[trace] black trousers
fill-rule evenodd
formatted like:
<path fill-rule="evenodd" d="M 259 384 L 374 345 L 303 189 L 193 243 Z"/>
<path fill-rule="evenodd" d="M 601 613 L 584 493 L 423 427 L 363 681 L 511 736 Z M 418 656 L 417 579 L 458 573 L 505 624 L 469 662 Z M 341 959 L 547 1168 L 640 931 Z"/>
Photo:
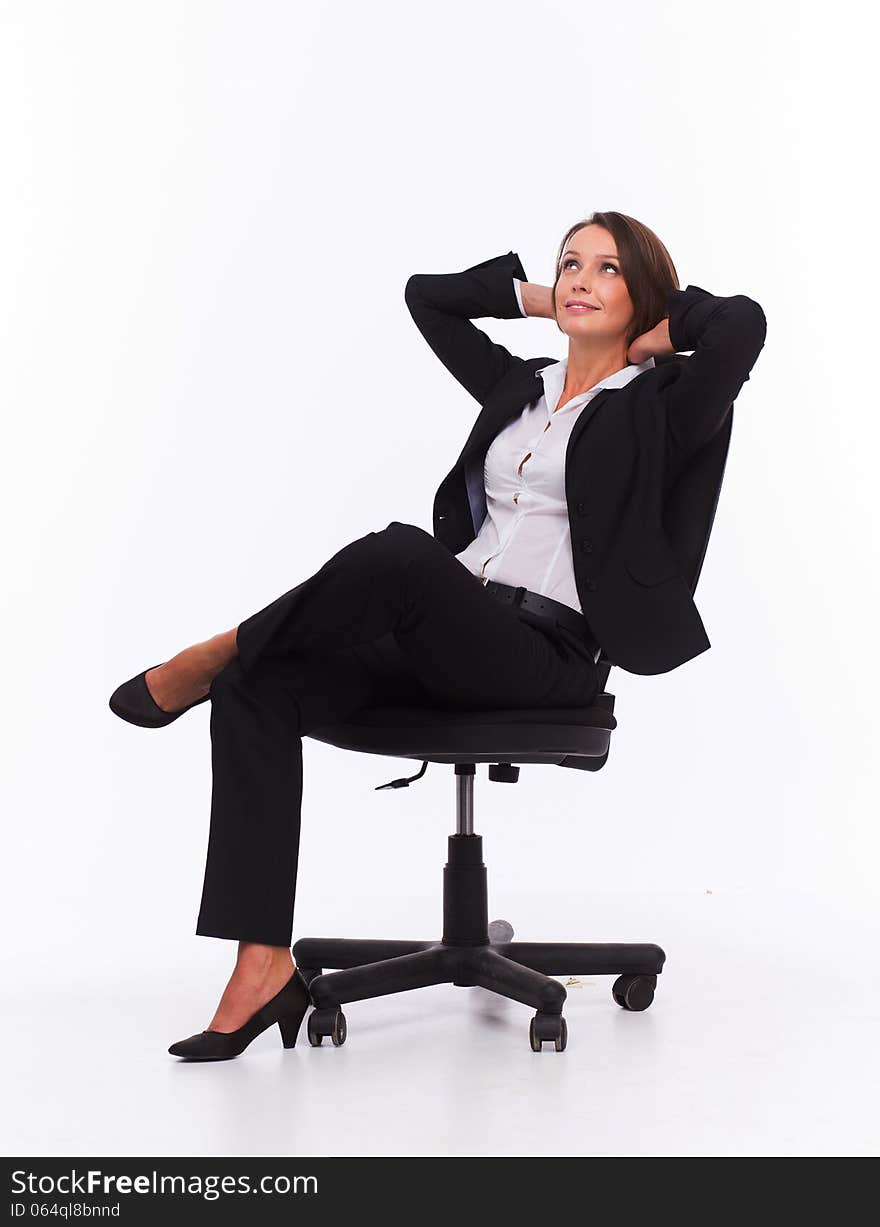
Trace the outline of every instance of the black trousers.
<path fill-rule="evenodd" d="M 211 687 L 212 798 L 206 868 L 196 934 L 282 946 L 291 944 L 299 846 L 302 787 L 302 737 L 365 706 L 387 702 L 464 709 L 589 706 L 598 689 L 597 668 L 585 644 L 563 627 L 533 624 L 511 606 L 502 605 L 442 543 L 417 526 L 392 521 L 384 531 L 370 533 L 344 547 L 308 579 L 241 623 L 237 635 L 239 656 L 216 676 Z"/>

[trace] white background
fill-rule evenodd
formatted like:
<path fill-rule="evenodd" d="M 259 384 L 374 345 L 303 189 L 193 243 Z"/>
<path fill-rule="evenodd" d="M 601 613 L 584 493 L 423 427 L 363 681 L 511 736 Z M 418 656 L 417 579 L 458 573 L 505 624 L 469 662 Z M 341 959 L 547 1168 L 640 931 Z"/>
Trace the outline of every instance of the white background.
<path fill-rule="evenodd" d="M 876 402 L 869 365 L 876 336 L 876 205 L 867 153 L 875 71 L 861 5 L 636 3 L 605 10 L 579 3 L 334 4 L 36 1 L 0 4 L 0 402 L 3 414 L 3 1050 L 17 1054 L 5 1154 L 873 1153 L 878 1143 L 868 1107 L 877 1088 L 878 515 Z M 236 1062 L 196 1069 L 168 1057 L 166 1045 L 207 1025 L 234 958 L 234 943 L 195 937 L 211 789 L 207 704 L 162 731 L 140 730 L 113 717 L 106 700 L 119 682 L 238 622 L 310 574 L 344 544 L 395 519 L 430 528 L 433 493 L 457 457 L 479 408 L 434 358 L 409 317 L 402 291 L 411 272 L 452 272 L 513 248 L 532 282 L 551 283 L 556 246 L 571 223 L 605 207 L 641 218 L 667 243 L 682 284 L 756 298 L 768 317 L 767 343 L 738 401 L 725 485 L 696 597 L 713 649 L 665 676 L 610 675 L 619 723 L 607 768 L 597 774 L 525 766 L 516 790 L 476 780 L 476 829 L 484 836 L 492 915 L 508 915 L 523 940 L 654 940 L 670 958 L 651 1011 L 624 1016 L 602 980 L 570 989 L 568 1052 L 533 1055 L 526 1039 L 528 1008 L 450 986 L 351 1006 L 346 1047 L 282 1051 L 273 1029 Z M 411 790 L 373 791 L 410 765 L 306 741 L 303 826 L 294 936 L 440 937 L 441 869 L 454 819 L 452 771 L 436 765 Z M 552 321 L 487 321 L 480 326 L 523 357 L 567 352 Z"/>

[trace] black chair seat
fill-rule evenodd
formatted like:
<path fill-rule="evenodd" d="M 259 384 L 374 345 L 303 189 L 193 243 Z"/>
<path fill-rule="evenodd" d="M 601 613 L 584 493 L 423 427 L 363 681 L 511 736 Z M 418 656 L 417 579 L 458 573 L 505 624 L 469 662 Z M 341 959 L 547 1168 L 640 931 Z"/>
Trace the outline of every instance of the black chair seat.
<path fill-rule="evenodd" d="M 353 713 L 343 722 L 311 731 L 308 736 L 347 750 L 440 763 L 537 763 L 558 764 L 568 757 L 599 758 L 608 752 L 611 732 L 618 726 L 615 716 L 605 707 L 484 710 L 469 710 L 399 706 L 375 706 Z"/>

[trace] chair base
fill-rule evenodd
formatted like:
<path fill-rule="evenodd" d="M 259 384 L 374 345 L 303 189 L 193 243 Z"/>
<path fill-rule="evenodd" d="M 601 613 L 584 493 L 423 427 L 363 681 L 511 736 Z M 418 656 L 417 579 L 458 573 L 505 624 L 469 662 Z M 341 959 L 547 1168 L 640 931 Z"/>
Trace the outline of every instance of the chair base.
<path fill-rule="evenodd" d="M 656 945 L 640 944 L 490 942 L 480 946 L 456 946 L 444 942 L 305 938 L 293 945 L 293 956 L 308 981 L 314 1005 L 321 1009 L 446 982 L 464 987 L 479 986 L 547 1013 L 561 1013 L 567 993 L 554 975 L 608 975 L 656 978 L 661 973 L 666 954 Z M 345 969 L 325 974 L 324 966 Z"/>
<path fill-rule="evenodd" d="M 558 1051 L 565 1047 L 567 1030 L 561 1015 L 567 992 L 554 975 L 618 975 L 612 994 L 619 1005 L 630 1010 L 643 1010 L 649 1005 L 665 961 L 663 949 L 651 944 L 513 942 L 513 927 L 506 921 L 487 922 L 486 868 L 482 863 L 482 836 L 457 834 L 449 837 L 449 862 L 444 869 L 444 936 L 440 942 L 334 938 L 302 938 L 292 948 L 295 961 L 309 985 L 315 1009 L 309 1024 L 310 1043 L 320 1044 L 322 1035 L 346 1035 L 340 1008 L 346 1002 L 373 998 L 441 983 L 481 987 L 536 1009 L 530 1032 L 532 1046 L 537 1052 L 543 1040 L 554 1040 Z M 324 966 L 342 969 L 325 975 Z"/>

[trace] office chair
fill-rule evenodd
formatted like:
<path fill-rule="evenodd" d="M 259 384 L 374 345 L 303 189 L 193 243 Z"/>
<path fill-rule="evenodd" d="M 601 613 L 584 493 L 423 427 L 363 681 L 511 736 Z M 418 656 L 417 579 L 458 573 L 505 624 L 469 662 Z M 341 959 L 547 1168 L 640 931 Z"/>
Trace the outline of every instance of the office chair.
<path fill-rule="evenodd" d="M 489 781 L 517 783 L 521 764 L 547 764 L 589 771 L 599 771 L 607 761 L 612 731 L 618 726 L 614 714 L 615 695 L 604 691 L 613 662 L 599 653 L 599 691 L 591 708 L 461 712 L 429 708 L 382 706 L 360 709 L 342 723 L 312 731 L 309 736 L 344 749 L 423 761 L 417 774 L 391 781 L 380 788 L 402 788 L 423 776 L 429 763 L 454 765 L 456 792 L 456 831 L 449 837 L 443 887 L 443 934 L 440 941 L 303 938 L 294 943 L 293 956 L 309 986 L 314 1007 L 308 1018 L 308 1042 L 317 1047 L 327 1035 L 337 1047 L 345 1041 L 347 1030 L 342 1004 L 440 983 L 483 987 L 534 1008 L 529 1035 L 532 1051 L 540 1052 L 546 1041 L 562 1052 L 567 1044 L 567 1024 L 562 1012 L 567 993 L 555 975 L 616 975 L 611 994 L 617 1005 L 631 1012 L 649 1008 L 665 961 L 664 950 L 653 944 L 515 942 L 513 927 L 505 921 L 488 922 L 487 876 L 482 857 L 482 837 L 474 832 L 473 793 L 476 764 L 487 763 Z M 665 497 L 664 527 L 694 593 L 715 514 L 728 451 L 733 415 L 732 406 L 720 429 L 689 462 Z M 323 967 L 342 969 L 325 975 Z"/>

